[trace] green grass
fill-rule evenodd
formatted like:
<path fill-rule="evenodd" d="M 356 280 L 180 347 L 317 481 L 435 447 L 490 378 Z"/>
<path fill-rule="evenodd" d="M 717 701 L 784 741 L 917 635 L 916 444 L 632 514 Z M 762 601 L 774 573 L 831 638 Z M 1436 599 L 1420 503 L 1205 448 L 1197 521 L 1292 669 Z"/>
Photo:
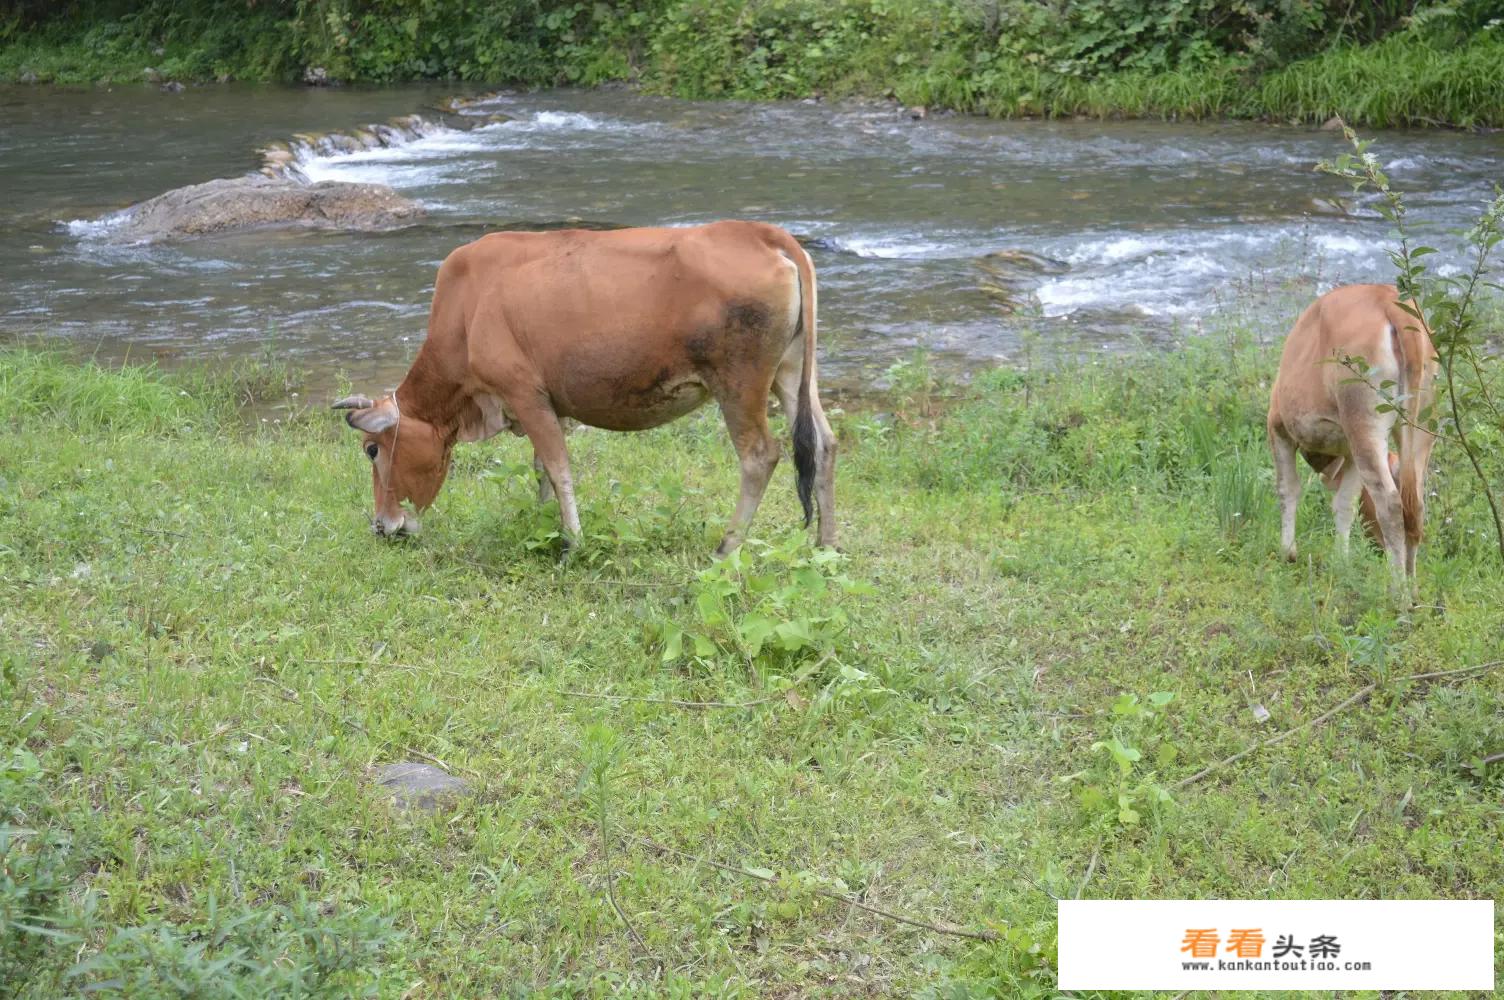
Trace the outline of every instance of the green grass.
<path fill-rule="evenodd" d="M 1247 118 L 1319 124 L 1339 115 L 1351 124 L 1382 128 L 1410 126 L 1496 127 L 1504 125 L 1504 36 L 1494 30 L 1459 45 L 1436 44 L 1411 34 L 1397 34 L 1375 44 L 1339 46 L 1268 72 L 1254 73 L 1232 58 L 1183 69 L 1155 72 L 1121 71 L 1088 78 L 1055 74 L 1038 66 L 1000 60 L 979 71 L 954 60 L 940 59 L 925 72 L 900 77 L 895 87 L 905 101 L 953 108 L 995 116 L 1171 118 Z"/>
<path fill-rule="evenodd" d="M 107 16 L 78 14 L 24 30 L 0 22 L 0 48 L 0 78 L 14 80 L 35 78 L 38 82 L 78 83 L 143 83 L 146 69 L 155 69 L 163 80 L 210 81 L 223 78 L 270 80 L 295 78 L 300 69 L 297 63 L 297 39 L 287 29 L 286 22 L 265 4 L 192 4 L 180 2 L 173 4 L 139 5 L 144 9 Z"/>
<path fill-rule="evenodd" d="M 0 976 L 6 995 L 204 996 L 1054 996 L 1052 897 L 1490 897 L 1503 882 L 1504 767 L 1474 762 L 1504 748 L 1504 670 L 1417 685 L 1404 676 L 1499 659 L 1504 583 L 1454 449 L 1440 448 L 1418 610 L 1394 614 L 1380 557 L 1362 544 L 1346 564 L 1334 557 L 1324 495 L 1308 481 L 1297 566 L 1280 562 L 1261 425 L 1273 351 L 1216 340 L 1125 362 L 982 375 L 937 417 L 909 421 L 860 410 L 837 415 L 843 558 L 816 555 L 799 529 L 791 473 L 781 468 L 741 558 L 715 565 L 708 556 L 734 500 L 735 461 L 712 412 L 640 436 L 584 431 L 570 437 L 588 544 L 567 566 L 555 564 L 553 507 L 536 507 L 525 446 L 512 438 L 465 447 L 420 540 L 389 545 L 368 531 L 369 477 L 352 435 L 327 411 L 248 421 L 235 405 L 283 379 L 108 370 L 35 349 L 0 352 L 0 827 Z M 432 815 L 393 809 L 371 782 L 376 766 L 433 757 L 473 784 L 473 794 Z M 1176 782 L 1264 737 L 1309 721 L 1373 681 L 1372 700 L 1182 789 Z M 820 894 L 822 888 L 931 922 L 997 932 L 989 943 L 888 921 Z M 1114 740 L 1144 753 L 1125 777 L 1099 743 Z M 716 869 L 687 855 L 777 876 L 776 885 Z"/>
<path fill-rule="evenodd" d="M 1409 35 L 1393 36 L 1373 45 L 1338 47 L 1260 78 L 1246 107 L 1268 109 L 1265 113 L 1288 120 L 1321 121 L 1338 114 L 1350 122 L 1384 127 L 1444 124 L 1463 127 L 1504 125 L 1504 36 L 1496 29 L 1455 45 L 1429 43 Z"/>

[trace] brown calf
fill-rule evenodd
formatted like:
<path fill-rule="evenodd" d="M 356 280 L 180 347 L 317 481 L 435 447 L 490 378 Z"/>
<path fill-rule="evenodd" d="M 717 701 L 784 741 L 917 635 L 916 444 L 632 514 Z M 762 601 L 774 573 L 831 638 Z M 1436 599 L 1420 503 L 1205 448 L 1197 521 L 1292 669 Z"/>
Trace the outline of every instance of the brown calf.
<path fill-rule="evenodd" d="M 1301 314 L 1287 339 L 1271 395 L 1267 427 L 1274 460 L 1282 518 L 1282 547 L 1288 559 L 1295 559 L 1295 514 L 1301 488 L 1295 453 L 1303 455 L 1333 492 L 1332 506 L 1340 549 L 1345 552 L 1355 507 L 1361 492 L 1397 579 L 1413 576 L 1424 516 L 1424 481 L 1434 436 L 1418 426 L 1422 412 L 1431 402 L 1436 368 L 1435 353 L 1426 325 L 1400 305 L 1396 288 L 1386 285 L 1354 285 L 1337 288 L 1319 298 Z M 1389 383 L 1403 410 L 1403 421 L 1395 411 L 1379 412 L 1383 384 Z M 1370 373 L 1362 380 L 1341 360 L 1360 360 Z M 1397 461 L 1388 448 L 1397 422 L 1399 443 Z"/>
<path fill-rule="evenodd" d="M 378 401 L 352 396 L 334 404 L 364 436 L 362 446 L 372 463 L 376 533 L 393 536 L 417 530 L 417 521 L 401 505 L 409 500 L 419 512 L 431 504 L 445 480 L 455 442 L 482 440 L 505 430 L 528 436 L 534 448 L 542 498 L 550 487 L 559 500 L 566 550 L 579 537 L 580 527 L 561 418 L 615 431 L 641 430 L 664 424 L 714 398 L 721 409 L 741 466 L 740 497 L 718 552 L 726 553 L 741 543 L 781 454 L 766 420 L 769 395 L 776 394 L 791 425 L 798 489 L 807 522 L 818 507 L 820 545 L 835 545 L 833 480 L 836 443 L 819 401 L 816 368 L 816 285 L 812 262 L 792 236 L 775 226 L 748 222 L 721 222 L 699 227 L 491 234 L 452 252 L 439 269 L 426 339 L 400 387 Z"/>

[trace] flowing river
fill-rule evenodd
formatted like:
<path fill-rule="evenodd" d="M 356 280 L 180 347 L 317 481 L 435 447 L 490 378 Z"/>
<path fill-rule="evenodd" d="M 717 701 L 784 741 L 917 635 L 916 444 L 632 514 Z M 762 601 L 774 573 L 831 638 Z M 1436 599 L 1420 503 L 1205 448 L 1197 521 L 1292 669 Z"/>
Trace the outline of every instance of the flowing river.
<path fill-rule="evenodd" d="M 1315 161 L 1344 151 L 1340 133 L 1245 123 L 1009 122 L 958 116 L 917 120 L 889 105 L 694 103 L 613 91 L 495 94 L 463 108 L 464 118 L 436 110 L 456 87 L 296 89 L 231 85 L 167 93 L 149 87 L 102 89 L 0 87 L 0 337 L 57 337 L 112 357 L 215 360 L 275 352 L 329 382 L 344 374 L 373 389 L 396 381 L 423 336 L 433 273 L 447 251 L 489 229 L 595 225 L 687 224 L 734 216 L 776 222 L 806 241 L 820 270 L 822 367 L 827 381 L 858 387 L 921 345 L 952 370 L 1018 360 L 1031 343 L 1110 352 L 1172 340 L 1247 289 L 1391 279 L 1383 248 L 1387 224 L 1343 183 L 1312 171 Z M 260 231 L 139 247 L 110 242 L 110 213 L 170 188 L 258 169 L 261 146 L 291 142 L 295 168 L 309 178 L 383 182 L 424 204 L 429 216 L 419 225 L 383 233 Z M 1380 133 L 1376 150 L 1417 217 L 1433 224 L 1442 267 L 1458 267 L 1453 230 L 1466 225 L 1504 175 L 1504 134 Z M 304 133 L 350 130 L 415 113 L 424 118 L 377 148 L 343 151 Z"/>

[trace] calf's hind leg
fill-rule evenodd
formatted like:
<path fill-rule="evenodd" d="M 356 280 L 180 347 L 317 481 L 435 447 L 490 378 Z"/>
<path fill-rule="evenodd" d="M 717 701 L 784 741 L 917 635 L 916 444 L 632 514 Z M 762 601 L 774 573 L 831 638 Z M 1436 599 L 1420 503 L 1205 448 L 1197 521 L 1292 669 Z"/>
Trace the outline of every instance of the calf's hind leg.
<path fill-rule="evenodd" d="M 1404 581 L 1406 544 L 1399 492 L 1390 473 L 1387 458 L 1387 450 L 1382 440 L 1376 443 L 1351 441 L 1354 462 L 1361 476 L 1362 484 L 1371 499 L 1392 571 L 1398 581 Z"/>
<path fill-rule="evenodd" d="M 1365 384 L 1346 384 L 1338 390 L 1336 401 L 1340 425 L 1347 440 L 1352 463 L 1361 477 L 1362 485 L 1371 503 L 1397 587 L 1404 582 L 1407 545 L 1399 491 L 1389 463 L 1389 441 L 1397 415 L 1393 413 L 1377 413 L 1376 408 L 1380 400 L 1377 392 Z"/>

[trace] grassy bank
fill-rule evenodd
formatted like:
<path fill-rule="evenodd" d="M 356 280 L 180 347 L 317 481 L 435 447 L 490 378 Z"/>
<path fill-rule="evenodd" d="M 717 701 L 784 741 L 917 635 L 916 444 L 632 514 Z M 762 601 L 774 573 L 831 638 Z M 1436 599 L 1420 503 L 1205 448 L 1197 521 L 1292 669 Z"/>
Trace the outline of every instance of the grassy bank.
<path fill-rule="evenodd" d="M 1504 584 L 1455 449 L 1440 447 L 1420 609 L 1400 617 L 1386 609 L 1382 561 L 1365 545 L 1345 564 L 1333 556 L 1324 498 L 1313 482 L 1302 505 L 1301 564 L 1279 562 L 1261 411 L 1275 357 L 1232 321 L 1216 338 L 1131 362 L 1066 364 L 1055 375 L 994 372 L 938 412 L 921 361 L 901 371 L 891 414 L 838 413 L 843 558 L 815 555 L 797 528 L 791 473 L 781 468 L 742 558 L 715 565 L 707 558 L 734 498 L 735 462 L 711 412 L 641 436 L 582 432 L 571 437 L 588 546 L 565 568 L 553 560 L 555 510 L 536 506 L 525 447 L 511 438 L 466 447 L 420 541 L 388 545 L 369 535 L 369 479 L 351 434 L 325 411 L 265 423 L 240 409 L 268 380 L 105 370 L 44 352 L 0 352 L 0 983 L 8 996 L 51 997 L 93 986 L 104 996 L 826 996 L 1054 996 L 1052 897 L 1490 897 L 1503 882 L 1504 765 L 1478 762 L 1504 748 L 1504 670 L 1406 679 L 1500 659 Z M 435 814 L 397 810 L 372 780 L 376 767 L 398 760 L 440 762 L 472 790 Z M 1372 683 L 1372 698 L 1203 778 L 1181 783 L 1255 742 L 1308 723 Z M 935 927 L 899 923 L 828 895 L 833 892 Z"/>
<path fill-rule="evenodd" d="M 1504 13 L 1496 0 L 1358 5 L 1330 0 L 1254 0 L 1234 6 L 1201 0 L 1169 5 L 1141 0 L 1083 0 L 1067 5 L 1015 0 L 837 0 L 619 0 L 609 3 L 435 1 L 418 4 L 356 0 L 268 0 L 253 4 L 207 0 L 81 0 L 68 5 L 25 3 L 11 21 L 0 20 L 0 79 L 74 83 L 233 79 L 294 81 L 316 66 L 333 79 L 357 82 L 445 79 L 544 86 L 632 81 L 651 91 L 689 97 L 894 96 L 906 102 L 999 116 L 1245 117 L 1318 122 L 1337 114 L 1358 125 L 1504 126 Z"/>

